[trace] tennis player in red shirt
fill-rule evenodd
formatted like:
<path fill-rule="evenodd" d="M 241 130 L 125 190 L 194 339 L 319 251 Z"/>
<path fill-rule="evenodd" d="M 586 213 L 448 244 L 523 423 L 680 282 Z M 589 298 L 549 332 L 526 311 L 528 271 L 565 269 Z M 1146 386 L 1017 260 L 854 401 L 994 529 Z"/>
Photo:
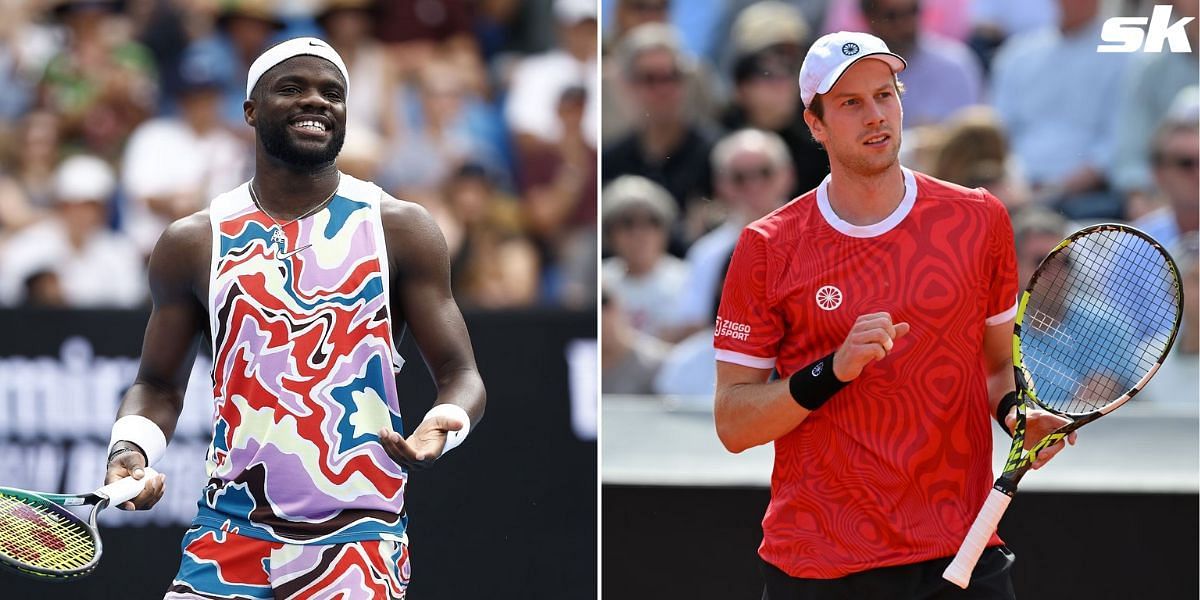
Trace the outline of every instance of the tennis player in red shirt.
<path fill-rule="evenodd" d="M 991 420 L 996 414 L 1007 430 L 1015 418 L 1011 349 L 1018 285 L 1012 228 L 1004 206 L 985 190 L 963 188 L 904 168 L 898 163 L 903 114 L 897 75 L 907 64 L 875 36 L 840 31 L 818 39 L 807 54 L 799 75 L 806 123 L 830 156 L 831 173 L 818 187 L 745 228 L 736 247 L 725 283 L 715 331 L 717 370 L 715 417 L 719 439 L 733 452 L 774 441 L 776 455 L 760 553 L 766 582 L 764 599 L 837 598 L 1014 598 L 1010 574 L 1013 556 L 995 535 L 964 591 L 941 578 L 991 487 Z M 1030 444 L 1063 423 L 1050 413 L 1029 411 Z M 1062 448 L 1060 444 L 1038 458 L 1042 465 Z"/>

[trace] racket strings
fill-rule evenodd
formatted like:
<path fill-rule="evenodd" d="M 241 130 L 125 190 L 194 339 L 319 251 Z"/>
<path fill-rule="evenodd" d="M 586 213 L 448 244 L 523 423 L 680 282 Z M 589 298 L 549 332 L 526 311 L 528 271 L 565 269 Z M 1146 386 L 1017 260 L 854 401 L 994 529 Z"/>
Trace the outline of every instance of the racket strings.
<path fill-rule="evenodd" d="M 21 496 L 6 495 L 0 492 L 0 555 L 39 568 L 67 571 L 83 568 L 91 562 L 95 555 L 95 541 L 89 529 L 81 523 L 71 520 L 39 503 Z"/>
<path fill-rule="evenodd" d="M 1072 415 L 1096 411 L 1122 396 L 1160 361 L 1170 345 L 1179 309 L 1178 279 L 1160 249 L 1149 241 L 1125 230 L 1098 230 L 1080 237 L 1047 258 L 1039 269 L 1026 309 L 1029 321 L 1021 336 L 1023 361 L 1031 377 L 1036 398 L 1044 405 Z"/>

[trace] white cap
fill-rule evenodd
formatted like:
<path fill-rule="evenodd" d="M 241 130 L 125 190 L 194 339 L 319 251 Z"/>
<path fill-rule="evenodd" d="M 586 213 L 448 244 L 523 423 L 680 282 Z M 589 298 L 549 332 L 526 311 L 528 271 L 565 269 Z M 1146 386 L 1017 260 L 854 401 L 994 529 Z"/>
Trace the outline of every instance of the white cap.
<path fill-rule="evenodd" d="M 661 220 L 663 224 L 668 226 L 675 221 L 678 211 L 677 206 L 669 191 L 654 181 L 638 175 L 623 175 L 606 184 L 602 190 L 601 213 L 601 223 L 606 228 L 618 216 L 633 208 L 644 208 L 650 211 Z"/>
<path fill-rule="evenodd" d="M 293 57 L 305 55 L 317 56 L 331 62 L 341 73 L 346 82 L 347 93 L 349 86 L 349 78 L 348 71 L 340 55 L 328 44 L 322 40 L 312 37 L 302 37 L 288 40 L 280 43 L 268 49 L 253 62 L 248 73 L 246 91 L 246 96 L 248 100 L 254 87 L 263 74 L 275 66 Z"/>
<path fill-rule="evenodd" d="M 107 162 L 97 157 L 88 155 L 77 155 L 66 159 L 57 168 L 53 177 L 54 198 L 61 203 L 74 203 L 94 201 L 107 202 L 115 191 L 116 183 L 114 172 Z"/>
<path fill-rule="evenodd" d="M 877 58 L 888 64 L 893 73 L 899 73 L 907 67 L 904 59 L 890 51 L 882 40 L 868 33 L 840 31 L 824 35 L 814 42 L 804 59 L 799 78 L 802 100 L 805 106 L 810 106 L 815 95 L 827 93 L 850 66 L 863 58 Z"/>

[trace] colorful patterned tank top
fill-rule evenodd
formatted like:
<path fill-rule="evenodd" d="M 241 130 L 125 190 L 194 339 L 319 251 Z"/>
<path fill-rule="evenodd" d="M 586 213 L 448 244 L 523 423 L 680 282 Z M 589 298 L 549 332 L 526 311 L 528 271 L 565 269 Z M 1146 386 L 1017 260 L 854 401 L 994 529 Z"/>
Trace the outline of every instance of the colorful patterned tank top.
<path fill-rule="evenodd" d="M 382 191 L 375 185 L 343 174 L 337 191 L 323 210 L 281 228 L 253 204 L 247 183 L 215 199 L 210 206 L 213 244 L 208 303 L 213 355 L 214 414 L 213 441 L 207 456 L 208 484 L 203 491 L 195 523 L 231 530 L 260 539 L 291 543 L 334 543 L 404 536 L 407 520 L 403 506 L 408 473 L 387 456 L 377 434 L 384 427 L 403 432 L 394 375 L 404 363 L 395 348 L 389 301 L 389 276 L 380 211 Z"/>

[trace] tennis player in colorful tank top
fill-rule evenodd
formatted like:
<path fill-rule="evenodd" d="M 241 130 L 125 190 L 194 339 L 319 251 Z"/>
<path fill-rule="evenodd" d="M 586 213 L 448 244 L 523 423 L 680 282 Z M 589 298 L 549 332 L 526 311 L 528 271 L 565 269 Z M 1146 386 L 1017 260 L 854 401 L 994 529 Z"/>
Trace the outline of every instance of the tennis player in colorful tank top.
<path fill-rule="evenodd" d="M 1018 288 L 1013 233 L 1005 207 L 984 189 L 968 189 L 903 168 L 898 161 L 902 125 L 899 74 L 907 65 L 877 37 L 840 31 L 819 38 L 810 49 L 799 73 L 805 120 L 830 157 L 831 173 L 817 188 L 745 227 L 736 246 L 724 285 L 714 336 L 717 364 L 715 419 L 719 439 L 733 452 L 773 442 L 775 458 L 760 554 L 767 600 L 955 598 L 1012 599 L 1011 554 L 995 536 L 965 591 L 941 578 L 991 487 L 991 414 L 1010 427 L 1014 416 L 1011 347 Z M 1030 444 L 1064 423 L 1058 416 L 1030 409 L 1027 428 Z M 1061 444 L 1038 456 L 1038 467 L 1062 449 Z"/>
<path fill-rule="evenodd" d="M 409 467 L 426 467 L 463 440 L 484 409 L 484 392 L 462 316 L 450 293 L 447 244 L 429 214 L 416 205 L 391 198 L 376 185 L 340 173 L 333 164 L 344 140 L 349 74 L 337 53 L 320 39 L 299 37 L 270 48 L 252 65 L 247 83 L 246 122 L 256 130 L 256 173 L 252 180 L 212 200 L 208 209 L 172 224 L 159 240 L 149 267 L 154 306 L 148 326 L 138 378 L 123 400 L 113 432 L 107 480 L 134 473 L 161 457 L 178 417 L 197 334 L 206 326 L 213 357 L 213 439 L 207 457 L 208 485 L 201 491 L 196 519 L 183 540 L 183 559 L 166 598 L 404 598 L 409 578 L 405 499 Z M 406 322 L 433 371 L 439 389 L 436 403 L 406 439 L 394 375 L 404 363 L 393 342 Z M 162 496 L 163 475 L 123 508 L 148 509 Z"/>

